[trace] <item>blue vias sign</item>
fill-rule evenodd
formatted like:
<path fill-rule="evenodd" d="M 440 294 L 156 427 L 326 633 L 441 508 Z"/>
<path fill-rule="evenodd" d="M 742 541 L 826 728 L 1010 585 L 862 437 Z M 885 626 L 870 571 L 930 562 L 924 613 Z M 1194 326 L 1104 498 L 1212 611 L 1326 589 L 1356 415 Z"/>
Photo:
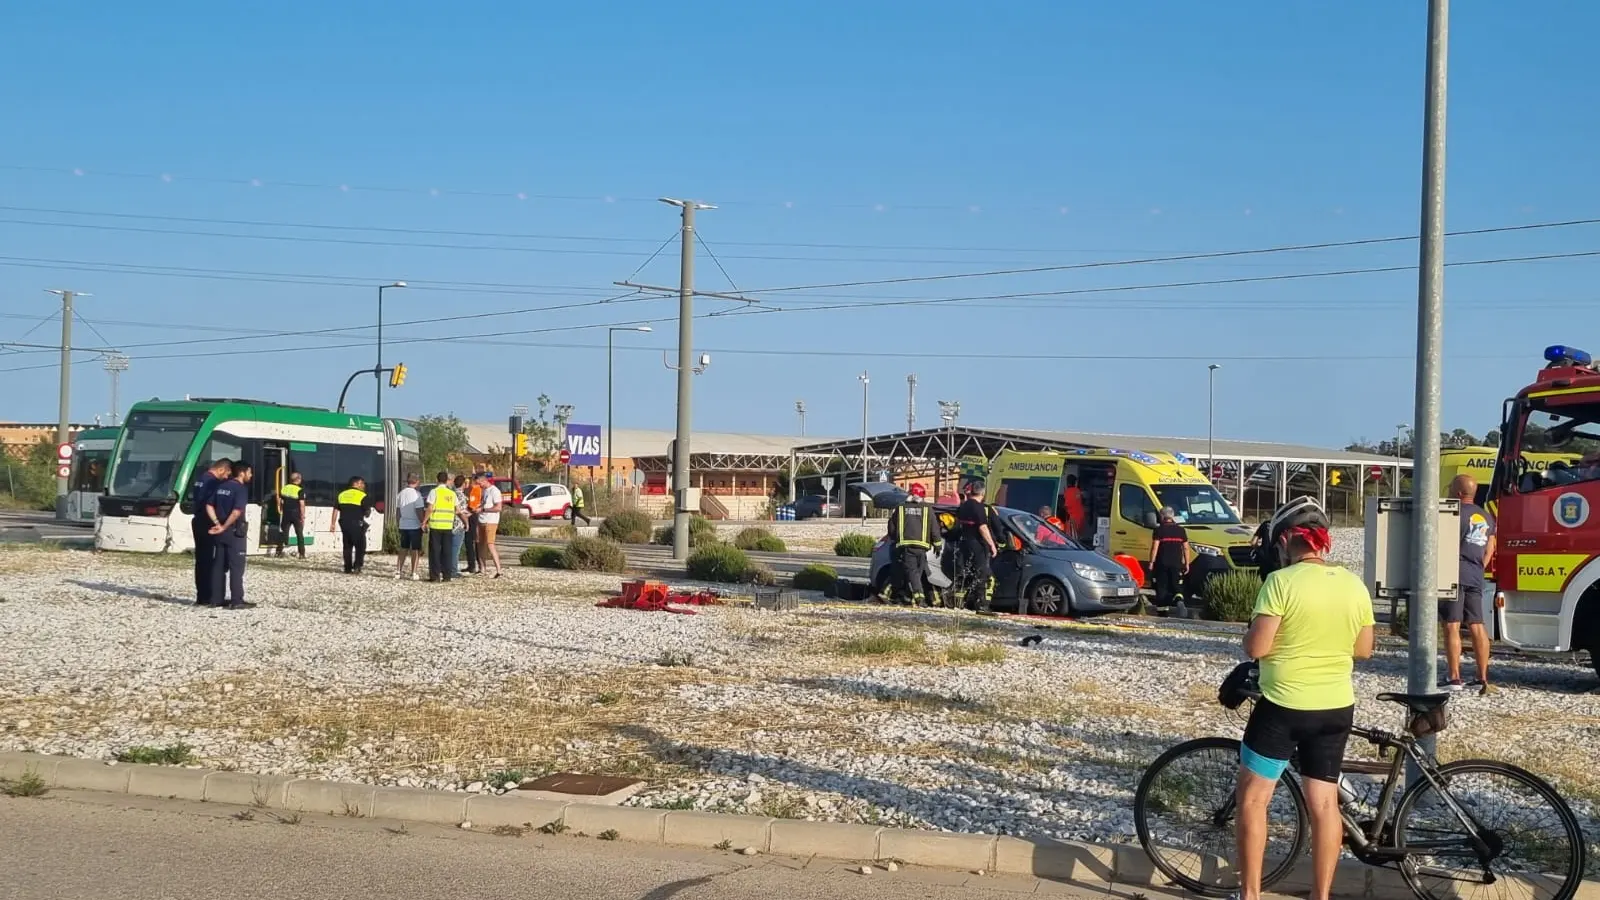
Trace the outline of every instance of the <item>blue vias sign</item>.
<path fill-rule="evenodd" d="M 601 426 L 569 423 L 566 428 L 565 448 L 571 454 L 567 464 L 574 466 L 600 466 L 602 458 Z"/>

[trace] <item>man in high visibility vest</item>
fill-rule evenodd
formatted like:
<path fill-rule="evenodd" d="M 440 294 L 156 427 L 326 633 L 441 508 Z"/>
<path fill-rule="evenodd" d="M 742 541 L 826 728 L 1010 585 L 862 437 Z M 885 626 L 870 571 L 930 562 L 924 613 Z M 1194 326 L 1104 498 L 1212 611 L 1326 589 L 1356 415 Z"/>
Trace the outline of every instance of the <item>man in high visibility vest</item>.
<path fill-rule="evenodd" d="M 364 479 L 359 476 L 351 476 L 348 485 L 336 498 L 337 513 L 343 546 L 344 573 L 349 574 L 360 574 L 363 568 L 367 545 L 368 516 L 373 508 L 373 503 L 367 493 Z"/>
<path fill-rule="evenodd" d="M 933 547 L 933 512 L 925 505 L 925 489 L 921 483 L 912 484 L 907 500 L 898 507 L 890 518 L 887 535 L 894 555 L 897 578 L 895 601 L 918 606 L 928 605 L 930 595 L 928 553 Z"/>
<path fill-rule="evenodd" d="M 305 519 L 305 505 L 303 493 L 303 476 L 298 471 L 290 475 L 287 482 L 279 489 L 278 500 L 281 538 L 283 542 L 276 548 L 276 556 L 283 557 L 285 548 L 288 544 L 291 527 L 295 532 L 299 554 L 303 559 L 306 555 L 304 527 Z"/>
<path fill-rule="evenodd" d="M 572 497 L 571 503 L 572 509 L 572 522 L 575 527 L 578 520 L 582 519 L 585 525 L 591 524 L 591 520 L 585 512 L 586 499 L 582 487 L 574 484 L 571 491 Z"/>
<path fill-rule="evenodd" d="M 456 520 L 465 517 L 465 511 L 461 509 L 448 472 L 440 471 L 437 475 L 437 484 L 428 494 L 423 517 L 423 525 L 427 535 L 430 582 L 450 582 L 454 568 L 451 564 L 450 554 L 454 546 L 453 533 Z"/>

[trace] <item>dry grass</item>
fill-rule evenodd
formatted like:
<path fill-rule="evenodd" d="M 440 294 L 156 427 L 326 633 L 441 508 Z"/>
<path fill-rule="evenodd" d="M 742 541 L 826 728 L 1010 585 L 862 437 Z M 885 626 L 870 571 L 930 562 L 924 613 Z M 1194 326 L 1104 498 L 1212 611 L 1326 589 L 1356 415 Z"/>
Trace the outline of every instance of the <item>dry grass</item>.
<path fill-rule="evenodd" d="M 920 656 L 926 654 L 928 648 L 924 637 L 920 635 L 906 635 L 883 631 L 861 635 L 844 639 L 835 644 L 833 649 L 836 654 L 847 656 L 876 656 L 891 657 Z"/>

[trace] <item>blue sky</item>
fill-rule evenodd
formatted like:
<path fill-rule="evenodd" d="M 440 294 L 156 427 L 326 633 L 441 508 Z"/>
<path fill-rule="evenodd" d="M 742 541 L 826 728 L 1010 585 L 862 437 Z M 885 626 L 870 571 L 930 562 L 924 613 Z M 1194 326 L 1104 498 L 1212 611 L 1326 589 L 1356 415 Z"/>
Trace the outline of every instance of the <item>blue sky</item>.
<path fill-rule="evenodd" d="M 694 344 L 714 361 L 696 381 L 696 428 L 791 434 L 803 399 L 812 436 L 860 431 L 862 370 L 870 372 L 873 431 L 905 427 L 907 373 L 918 374 L 918 425 L 937 422 L 935 399 L 959 399 L 964 423 L 1196 436 L 1206 430 L 1206 362 L 1218 361 L 1217 435 L 1337 445 L 1411 420 L 1415 271 L 1116 291 L 1120 288 L 1415 265 L 1415 243 L 761 294 L 761 289 L 1087 263 L 1415 234 L 1418 222 L 1425 3 L 1378 0 L 1340 4 L 1020 2 L 989 8 L 947 2 L 594 4 L 532 10 L 508 3 L 385 4 L 283 3 L 266 13 L 230 4 L 12 4 L 0 13 L 0 83 L 9 135 L 0 159 L 0 341 L 54 342 L 49 287 L 85 290 L 75 344 L 124 348 L 123 399 L 222 394 L 331 405 L 348 371 L 371 364 L 375 285 L 400 278 L 418 287 L 387 294 L 389 323 L 385 359 L 409 364 L 408 384 L 384 396 L 389 414 L 453 411 L 468 421 L 494 421 L 541 393 L 574 405 L 579 422 L 605 419 L 605 329 L 585 326 L 651 322 L 653 334 L 618 334 L 616 424 L 671 428 L 675 385 L 660 353 L 675 346 L 675 299 L 633 299 L 600 307 L 617 279 L 676 284 L 675 244 L 676 212 L 653 198 L 685 195 L 720 205 L 700 215 L 699 288 L 750 291 L 780 312 L 698 320 Z M 1589 39 L 1600 24 L 1594 4 L 1553 1 L 1533 16 L 1505 4 L 1457 3 L 1452 24 L 1447 225 L 1460 231 L 1600 216 Z M 1529 380 L 1546 343 L 1596 343 L 1594 257 L 1452 268 L 1447 275 L 1445 424 L 1481 431 L 1495 424 L 1500 399 Z M 1600 225 L 1452 238 L 1451 262 L 1600 250 Z M 0 353 L 5 419 L 54 420 L 53 354 Z M 108 411 L 109 378 L 87 351 L 75 369 L 74 418 Z M 882 302 L 1099 290 L 891 307 Z M 371 409 L 371 380 L 353 390 L 352 408 Z M 701 298 L 696 311 L 732 310 L 734 304 Z"/>

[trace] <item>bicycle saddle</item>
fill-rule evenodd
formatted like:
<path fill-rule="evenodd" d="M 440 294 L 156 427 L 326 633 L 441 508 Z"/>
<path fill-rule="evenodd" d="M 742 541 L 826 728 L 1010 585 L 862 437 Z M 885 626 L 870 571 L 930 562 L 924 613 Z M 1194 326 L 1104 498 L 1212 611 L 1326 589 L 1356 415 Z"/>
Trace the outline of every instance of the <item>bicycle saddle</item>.
<path fill-rule="evenodd" d="M 1417 738 L 1444 731 L 1449 726 L 1444 707 L 1449 699 L 1449 693 L 1414 694 L 1391 693 L 1387 692 L 1376 695 L 1378 700 L 1398 703 L 1406 706 L 1412 715 L 1406 729 Z"/>
<path fill-rule="evenodd" d="M 1376 699 L 1381 701 L 1398 703 L 1419 714 L 1425 714 L 1444 705 L 1449 700 L 1450 695 L 1446 693 L 1412 694 L 1385 692 L 1377 695 Z"/>

